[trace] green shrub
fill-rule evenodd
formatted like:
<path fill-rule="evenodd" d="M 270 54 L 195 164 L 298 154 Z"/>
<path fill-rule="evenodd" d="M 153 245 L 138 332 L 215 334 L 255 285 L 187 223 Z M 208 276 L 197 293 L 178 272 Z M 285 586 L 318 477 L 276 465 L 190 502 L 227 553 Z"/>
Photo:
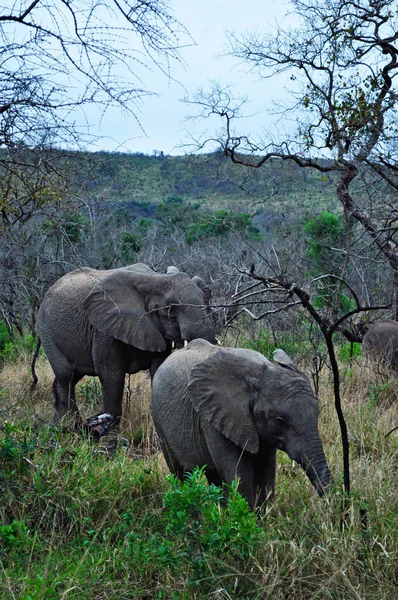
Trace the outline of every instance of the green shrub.
<path fill-rule="evenodd" d="M 387 406 L 395 400 L 396 396 L 396 381 L 394 380 L 384 382 L 380 381 L 376 381 L 370 385 L 369 389 L 367 406 L 371 409 L 382 404 L 386 403 Z"/>
<path fill-rule="evenodd" d="M 362 354 L 362 344 L 357 342 L 347 342 L 339 346 L 337 352 L 338 356 L 342 362 L 348 362 L 354 358 L 359 358 Z"/>
<path fill-rule="evenodd" d="M 31 541 L 29 533 L 25 523 L 14 519 L 10 525 L 4 525 L 0 526 L 0 559 L 5 564 L 9 561 L 13 561 L 23 559 L 29 551 L 31 545 Z"/>
<path fill-rule="evenodd" d="M 16 477 L 21 473 L 27 471 L 29 466 L 26 459 L 33 453 L 36 447 L 36 440 L 30 439 L 29 435 L 17 425 L 10 423 L 6 421 L 2 427 L 2 434 L 0 438 L 0 490 L 2 482 L 8 477 Z"/>
<path fill-rule="evenodd" d="M 0 354 L 2 354 L 5 347 L 10 341 L 9 333 L 5 322 L 4 321 L 0 321 Z"/>
<path fill-rule="evenodd" d="M 243 591 L 244 585 L 243 581 L 238 584 L 239 572 L 245 573 L 245 564 L 251 558 L 265 538 L 263 531 L 259 526 L 255 515 L 250 509 L 246 500 L 238 493 L 236 482 L 231 485 L 227 502 L 223 503 L 221 489 L 212 485 L 208 485 L 203 473 L 203 469 L 196 469 L 191 474 L 187 474 L 183 483 L 171 474 L 168 478 L 170 485 L 164 496 L 164 509 L 159 530 L 146 538 L 134 532 L 126 536 L 126 552 L 147 571 L 152 569 L 160 575 L 165 570 L 171 570 L 177 574 L 182 571 L 186 573 L 188 589 L 199 589 L 202 594 L 213 589 L 215 580 L 222 581 L 223 590 L 231 592 Z"/>
<path fill-rule="evenodd" d="M 303 326 L 303 330 L 300 333 L 278 332 L 278 339 L 276 339 L 271 331 L 266 329 L 261 330 L 254 340 L 253 338 L 243 340 L 242 345 L 250 349 L 256 350 L 268 358 L 272 358 L 273 351 L 277 348 L 283 349 L 287 354 L 293 358 L 295 356 L 302 356 L 308 349 L 308 331 Z"/>
<path fill-rule="evenodd" d="M 261 241 L 262 237 L 258 228 L 252 224 L 252 216 L 248 213 L 235 213 L 230 210 L 219 210 L 214 212 L 208 211 L 200 214 L 199 218 L 194 223 L 189 226 L 186 238 L 187 243 L 190 244 L 203 238 L 221 236 L 227 237 L 232 231 L 239 232 L 246 238 L 252 241 Z"/>
<path fill-rule="evenodd" d="M 33 335 L 29 333 L 22 336 L 18 334 L 11 340 L 8 330 L 4 321 L 0 321 L 0 360 L 17 360 L 20 355 L 27 352 L 33 354 L 37 341 Z"/>

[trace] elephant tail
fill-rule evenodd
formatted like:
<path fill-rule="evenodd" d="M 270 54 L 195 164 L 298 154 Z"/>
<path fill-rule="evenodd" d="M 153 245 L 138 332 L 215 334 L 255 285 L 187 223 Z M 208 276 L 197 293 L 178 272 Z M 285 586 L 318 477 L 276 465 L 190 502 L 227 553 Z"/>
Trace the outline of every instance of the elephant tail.
<path fill-rule="evenodd" d="M 35 364 L 38 357 L 41 345 L 41 341 L 39 337 L 37 343 L 35 350 L 31 365 L 32 376 L 33 380 L 32 385 L 32 389 L 37 385 L 38 379 L 35 369 Z"/>

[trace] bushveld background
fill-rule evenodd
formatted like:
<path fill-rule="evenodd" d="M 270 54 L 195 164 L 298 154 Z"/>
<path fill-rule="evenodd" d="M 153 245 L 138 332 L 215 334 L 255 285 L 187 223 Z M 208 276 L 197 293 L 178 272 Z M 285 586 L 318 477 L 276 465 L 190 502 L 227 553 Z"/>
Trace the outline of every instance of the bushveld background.
<path fill-rule="evenodd" d="M 6 223 L 1 231 L 0 346 L 0 598 L 22 600 L 162 598 L 392 600 L 398 593 L 398 431 L 388 434 L 398 423 L 398 383 L 393 374 L 364 363 L 360 344 L 347 334 L 364 331 L 370 322 L 391 314 L 385 308 L 351 315 L 333 337 L 341 381 L 342 406 L 349 433 L 351 494 L 344 500 L 342 447 L 328 356 L 320 330 L 305 310 L 277 287 L 255 287 L 247 275 L 250 271 L 297 283 L 310 296 L 313 307 L 327 323 L 351 312 L 358 298 L 367 306 L 386 306 L 394 285 L 392 275 L 366 236 L 344 215 L 335 201 L 333 180 L 274 161 L 262 172 L 233 171 L 217 154 L 188 157 L 101 154 L 91 156 L 83 153 L 70 156 L 70 188 L 44 198 L 41 213 Z M 278 462 L 276 502 L 254 515 L 233 488 L 226 506 L 220 500 L 220 490 L 208 487 L 200 471 L 191 474 L 182 485 L 170 476 L 156 443 L 149 410 L 150 385 L 146 372 L 126 378 L 124 417 L 119 447 L 109 448 L 52 424 L 51 370 L 43 353 L 39 356 L 37 386 L 33 390 L 30 369 L 35 343 L 35 313 L 46 290 L 61 275 L 79 266 L 110 268 L 141 261 L 162 272 L 170 263 L 192 275 L 199 275 L 211 285 L 215 325 L 222 345 L 250 347 L 271 358 L 274 347 L 282 347 L 309 377 L 321 404 L 320 431 L 336 486 L 330 498 L 319 499 L 301 469 L 280 452 Z M 80 382 L 78 402 L 85 417 L 101 409 L 100 386 L 94 377 Z M 355 193 L 364 194 L 360 182 Z"/>

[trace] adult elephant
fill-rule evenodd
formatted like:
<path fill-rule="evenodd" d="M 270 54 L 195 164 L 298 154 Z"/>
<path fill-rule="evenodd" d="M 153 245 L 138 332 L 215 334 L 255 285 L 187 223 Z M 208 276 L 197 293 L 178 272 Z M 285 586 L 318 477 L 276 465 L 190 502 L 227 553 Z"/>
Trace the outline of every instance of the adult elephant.
<path fill-rule="evenodd" d="M 364 352 L 369 358 L 383 361 L 398 374 L 398 322 L 387 319 L 376 322 L 368 331 L 363 338 L 363 348 Z"/>
<path fill-rule="evenodd" d="M 154 423 L 166 461 L 171 471 L 182 479 L 185 473 L 197 466 L 204 467 L 208 482 L 217 485 L 230 484 L 233 479 L 239 478 L 239 490 L 252 508 L 274 495 L 276 450 L 282 450 L 303 467 L 314 487 L 321 496 L 332 480 L 318 432 L 318 405 L 307 377 L 296 368 L 289 357 L 281 350 L 275 351 L 274 356 L 279 365 L 272 363 L 256 351 L 237 348 L 218 348 L 203 340 L 195 340 L 182 349 L 173 353 L 159 368 L 153 380 L 151 407 Z"/>
<path fill-rule="evenodd" d="M 149 368 L 152 377 L 160 365 L 171 352 L 173 342 L 181 343 L 202 337 L 212 343 L 216 342 L 209 306 L 210 292 L 203 280 L 198 277 L 191 278 L 186 274 L 173 269 L 168 273 L 161 275 L 142 263 L 126 267 L 103 271 L 86 268 L 80 268 L 61 277 L 47 292 L 37 314 L 37 331 L 55 375 L 53 390 L 57 420 L 69 413 L 78 423 L 80 419 L 75 400 L 75 385 L 84 375 L 99 376 L 103 393 L 103 411 L 111 415 L 114 420 L 119 420 L 122 413 L 122 403 L 125 375 Z"/>

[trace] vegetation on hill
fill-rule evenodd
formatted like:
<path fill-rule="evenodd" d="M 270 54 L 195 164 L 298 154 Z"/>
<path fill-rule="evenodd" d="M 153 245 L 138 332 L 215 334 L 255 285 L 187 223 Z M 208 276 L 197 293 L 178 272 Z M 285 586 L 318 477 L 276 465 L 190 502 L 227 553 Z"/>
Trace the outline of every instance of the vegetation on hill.
<path fill-rule="evenodd" d="M 83 153 L 77 152 L 70 155 L 71 166 L 76 187 L 85 199 L 92 197 L 103 202 L 111 202 L 132 209 L 136 203 L 142 206 L 157 205 L 178 197 L 184 204 L 199 204 L 216 209 L 230 208 L 239 211 L 247 209 L 249 203 L 263 203 L 268 196 L 277 190 L 278 194 L 274 199 L 277 205 L 286 205 L 288 210 L 293 210 L 299 199 L 301 207 L 304 199 L 304 208 L 330 208 L 336 204 L 334 196 L 333 177 L 322 176 L 315 170 L 304 171 L 295 165 L 276 160 L 269 163 L 264 170 L 253 172 L 244 167 L 232 165 L 219 153 L 178 156 L 168 156 L 161 153 L 154 155 L 99 152 L 93 153 Z"/>

